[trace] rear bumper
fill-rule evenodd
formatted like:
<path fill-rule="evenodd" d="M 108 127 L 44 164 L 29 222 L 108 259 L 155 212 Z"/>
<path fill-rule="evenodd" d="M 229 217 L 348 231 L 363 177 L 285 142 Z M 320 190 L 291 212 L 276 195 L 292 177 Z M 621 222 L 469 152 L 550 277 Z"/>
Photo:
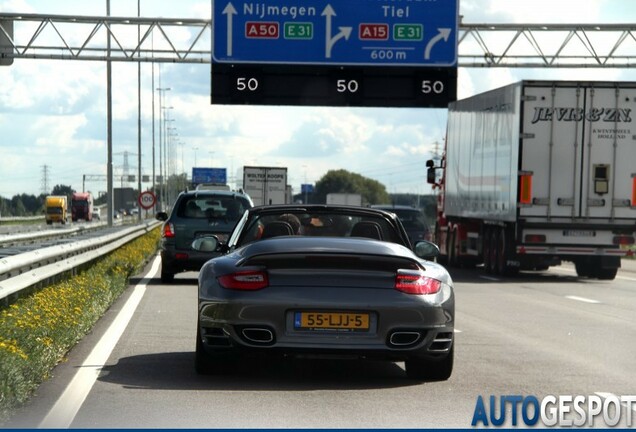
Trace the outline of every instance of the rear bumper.
<path fill-rule="evenodd" d="M 406 296 L 389 290 L 361 289 L 338 302 L 296 297 L 291 293 L 282 290 L 275 292 L 265 302 L 213 301 L 200 300 L 199 305 L 199 331 L 204 349 L 209 353 L 254 351 L 295 356 L 342 357 L 372 358 L 399 361 L 415 358 L 439 358 L 447 355 L 454 341 L 454 298 L 449 286 L 448 292 L 439 296 L 445 300 L 435 304 L 425 301 L 414 301 L 413 296 Z M 317 311 L 349 311 L 370 313 L 369 331 L 306 330 L 295 328 L 295 314 L 301 311 Z"/>
<path fill-rule="evenodd" d="M 415 358 L 442 358 L 448 355 L 454 341 L 453 327 L 430 329 L 402 329 L 406 335 L 417 333 L 420 340 L 407 346 L 393 346 L 388 337 L 384 343 L 368 343 L 363 345 L 327 344 L 289 343 L 277 342 L 274 332 L 268 341 L 256 342 L 252 339 L 248 339 L 250 333 L 244 332 L 257 330 L 261 332 L 268 327 L 258 327 L 248 326 L 236 333 L 236 329 L 230 329 L 226 326 L 212 327 L 202 326 L 201 331 L 201 341 L 204 349 L 208 354 L 235 353 L 239 354 L 248 353 L 263 353 L 269 355 L 300 357 L 333 358 L 360 358 L 397 361 L 403 361 Z M 396 328 L 395 335 L 402 330 Z"/>
<path fill-rule="evenodd" d="M 192 250 L 186 251 L 172 251 L 162 250 L 161 253 L 162 266 L 164 270 L 168 270 L 172 273 L 177 273 L 185 271 L 199 271 L 203 265 L 209 260 L 220 255 L 218 254 L 212 254 L 208 253 L 204 254 Z"/>

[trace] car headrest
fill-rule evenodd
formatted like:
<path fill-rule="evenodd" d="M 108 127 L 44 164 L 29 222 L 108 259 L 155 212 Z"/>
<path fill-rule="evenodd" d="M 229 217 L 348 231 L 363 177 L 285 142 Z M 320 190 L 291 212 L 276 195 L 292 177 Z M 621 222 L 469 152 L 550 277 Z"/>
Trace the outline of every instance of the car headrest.
<path fill-rule="evenodd" d="M 260 239 L 272 238 L 272 237 L 293 235 L 293 230 L 290 224 L 286 222 L 282 221 L 276 221 L 268 223 L 264 227 L 263 232 Z"/>
<path fill-rule="evenodd" d="M 379 240 L 383 240 L 382 231 L 379 224 L 377 222 L 369 221 L 362 221 L 355 224 L 352 229 L 350 236 L 353 237 L 362 237 L 374 239 Z"/>

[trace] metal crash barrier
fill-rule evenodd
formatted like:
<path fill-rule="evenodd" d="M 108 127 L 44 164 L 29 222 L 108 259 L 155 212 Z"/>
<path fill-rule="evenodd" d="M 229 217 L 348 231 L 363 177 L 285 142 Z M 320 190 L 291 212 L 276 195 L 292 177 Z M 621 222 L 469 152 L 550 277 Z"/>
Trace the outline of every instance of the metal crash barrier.
<path fill-rule="evenodd" d="M 160 223 L 157 221 L 151 221 L 144 224 L 133 226 L 111 234 L 66 244 L 48 247 L 0 259 L 0 304 L 10 304 L 28 289 L 49 283 L 62 274 L 75 271 L 80 266 L 107 254 L 133 240 L 147 233 Z"/>

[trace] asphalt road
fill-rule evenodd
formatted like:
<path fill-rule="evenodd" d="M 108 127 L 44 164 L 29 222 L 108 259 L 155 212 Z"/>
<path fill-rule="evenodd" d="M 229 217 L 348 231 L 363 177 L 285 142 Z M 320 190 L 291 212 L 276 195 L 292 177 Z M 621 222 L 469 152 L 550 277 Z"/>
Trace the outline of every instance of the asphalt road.
<path fill-rule="evenodd" d="M 33 399 L 4 427 L 148 428 L 470 428 L 478 396 L 535 395 L 539 400 L 548 395 L 635 395 L 636 387 L 636 262 L 630 262 L 613 281 L 578 279 L 572 267 L 564 266 L 539 273 L 527 273 L 513 279 L 494 280 L 479 270 L 452 270 L 456 291 L 456 353 L 454 374 L 447 382 L 419 383 L 406 379 L 401 364 L 378 362 L 297 359 L 282 362 L 260 359 L 240 365 L 232 376 L 197 377 L 192 366 L 196 320 L 196 272 L 178 275 L 173 285 L 161 285 L 157 273 L 149 279 L 135 280 L 128 291 L 54 372 L 53 377 L 42 385 Z M 130 307 L 131 320 L 122 330 L 121 337 L 107 336 L 114 348 L 102 354 L 103 361 L 92 351 L 120 311 Z"/>

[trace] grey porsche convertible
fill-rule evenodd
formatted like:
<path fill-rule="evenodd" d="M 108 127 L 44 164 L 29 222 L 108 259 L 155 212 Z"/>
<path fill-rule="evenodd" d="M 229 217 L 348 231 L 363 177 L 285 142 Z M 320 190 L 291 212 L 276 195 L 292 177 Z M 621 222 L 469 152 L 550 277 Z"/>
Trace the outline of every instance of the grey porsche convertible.
<path fill-rule="evenodd" d="M 269 205 L 248 209 L 239 220 L 226 243 L 210 235 L 196 238 L 191 246 L 196 250 L 222 252 L 221 256 L 212 259 L 203 265 L 198 278 L 198 318 L 195 363 L 197 372 L 203 374 L 221 373 L 239 358 L 256 352 L 274 355 L 377 359 L 404 363 L 407 376 L 412 379 L 430 381 L 447 380 L 452 374 L 454 347 L 454 296 L 452 279 L 443 267 L 431 261 L 439 251 L 436 245 L 427 241 L 410 242 L 404 227 L 393 213 L 364 207 L 324 205 Z"/>

